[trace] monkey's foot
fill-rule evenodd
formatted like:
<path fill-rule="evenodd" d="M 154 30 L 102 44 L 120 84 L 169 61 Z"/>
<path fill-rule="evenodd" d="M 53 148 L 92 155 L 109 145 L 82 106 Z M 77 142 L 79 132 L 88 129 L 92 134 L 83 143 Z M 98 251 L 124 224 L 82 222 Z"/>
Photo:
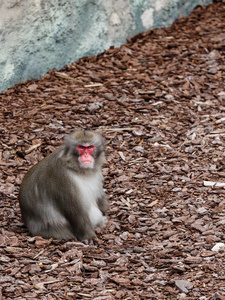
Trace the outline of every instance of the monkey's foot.
<path fill-rule="evenodd" d="M 97 246 L 98 245 L 97 241 L 93 240 L 85 240 L 82 242 L 86 245 L 93 246 Z"/>

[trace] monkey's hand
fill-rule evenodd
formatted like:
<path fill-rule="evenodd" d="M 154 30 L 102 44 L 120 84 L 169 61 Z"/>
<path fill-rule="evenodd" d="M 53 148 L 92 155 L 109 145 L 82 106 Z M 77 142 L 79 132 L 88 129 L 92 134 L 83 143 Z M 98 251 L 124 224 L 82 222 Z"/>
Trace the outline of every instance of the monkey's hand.
<path fill-rule="evenodd" d="M 105 228 L 108 222 L 108 217 L 107 216 L 103 216 L 100 223 L 98 225 L 101 229 Z"/>

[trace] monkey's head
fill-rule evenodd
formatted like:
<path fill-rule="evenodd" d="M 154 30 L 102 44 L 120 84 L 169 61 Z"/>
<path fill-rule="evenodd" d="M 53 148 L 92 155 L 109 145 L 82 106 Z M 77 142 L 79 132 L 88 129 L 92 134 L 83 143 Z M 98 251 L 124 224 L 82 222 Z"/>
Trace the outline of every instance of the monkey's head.
<path fill-rule="evenodd" d="M 104 155 L 104 142 L 102 137 L 99 133 L 89 130 L 82 131 L 80 130 L 76 130 L 65 137 L 64 152 L 69 158 L 70 164 L 72 160 L 74 160 L 75 166 L 79 165 L 79 168 L 84 169 L 92 169 L 96 167 L 100 167 L 104 161 L 105 156 Z"/>

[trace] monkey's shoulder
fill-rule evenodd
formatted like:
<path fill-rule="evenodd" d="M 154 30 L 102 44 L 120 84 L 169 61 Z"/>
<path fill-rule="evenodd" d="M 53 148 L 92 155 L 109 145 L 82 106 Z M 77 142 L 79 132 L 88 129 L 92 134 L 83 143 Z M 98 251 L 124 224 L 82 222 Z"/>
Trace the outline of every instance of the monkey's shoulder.
<path fill-rule="evenodd" d="M 49 176 L 49 174 L 54 174 L 54 169 L 56 168 L 57 162 L 58 161 L 59 161 L 58 165 L 63 163 L 57 159 L 57 158 L 61 152 L 62 151 L 59 146 L 59 148 L 54 151 L 49 155 L 44 158 L 40 161 L 31 167 L 25 175 L 23 181 L 24 182 L 32 180 L 37 180 L 40 178 L 44 178 L 45 176 Z"/>

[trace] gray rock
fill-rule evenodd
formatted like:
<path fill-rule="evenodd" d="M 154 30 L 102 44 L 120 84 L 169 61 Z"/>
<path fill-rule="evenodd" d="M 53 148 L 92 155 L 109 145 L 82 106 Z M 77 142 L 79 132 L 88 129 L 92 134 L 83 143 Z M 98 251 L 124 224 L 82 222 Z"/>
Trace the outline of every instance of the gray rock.
<path fill-rule="evenodd" d="M 175 284 L 180 291 L 184 293 L 188 293 L 190 289 L 194 288 L 193 287 L 193 284 L 191 282 L 184 280 L 175 280 Z"/>
<path fill-rule="evenodd" d="M 169 25 L 181 15 L 186 16 L 198 5 L 203 5 L 211 3 L 211 0 L 194 0 L 190 1 L 182 0 L 161 0 L 157 1 L 153 0 L 117 0 L 113 1 L 97 0 L 50 0 L 46 1 L 36 0 L 2 0 L 0 6 L 0 92 L 19 82 L 34 78 L 39 78 L 53 68 L 59 69 L 85 56 L 95 55 L 109 48 L 111 45 L 118 46 L 126 42 L 126 38 L 138 33 L 145 31 L 151 28 L 164 27 Z"/>

